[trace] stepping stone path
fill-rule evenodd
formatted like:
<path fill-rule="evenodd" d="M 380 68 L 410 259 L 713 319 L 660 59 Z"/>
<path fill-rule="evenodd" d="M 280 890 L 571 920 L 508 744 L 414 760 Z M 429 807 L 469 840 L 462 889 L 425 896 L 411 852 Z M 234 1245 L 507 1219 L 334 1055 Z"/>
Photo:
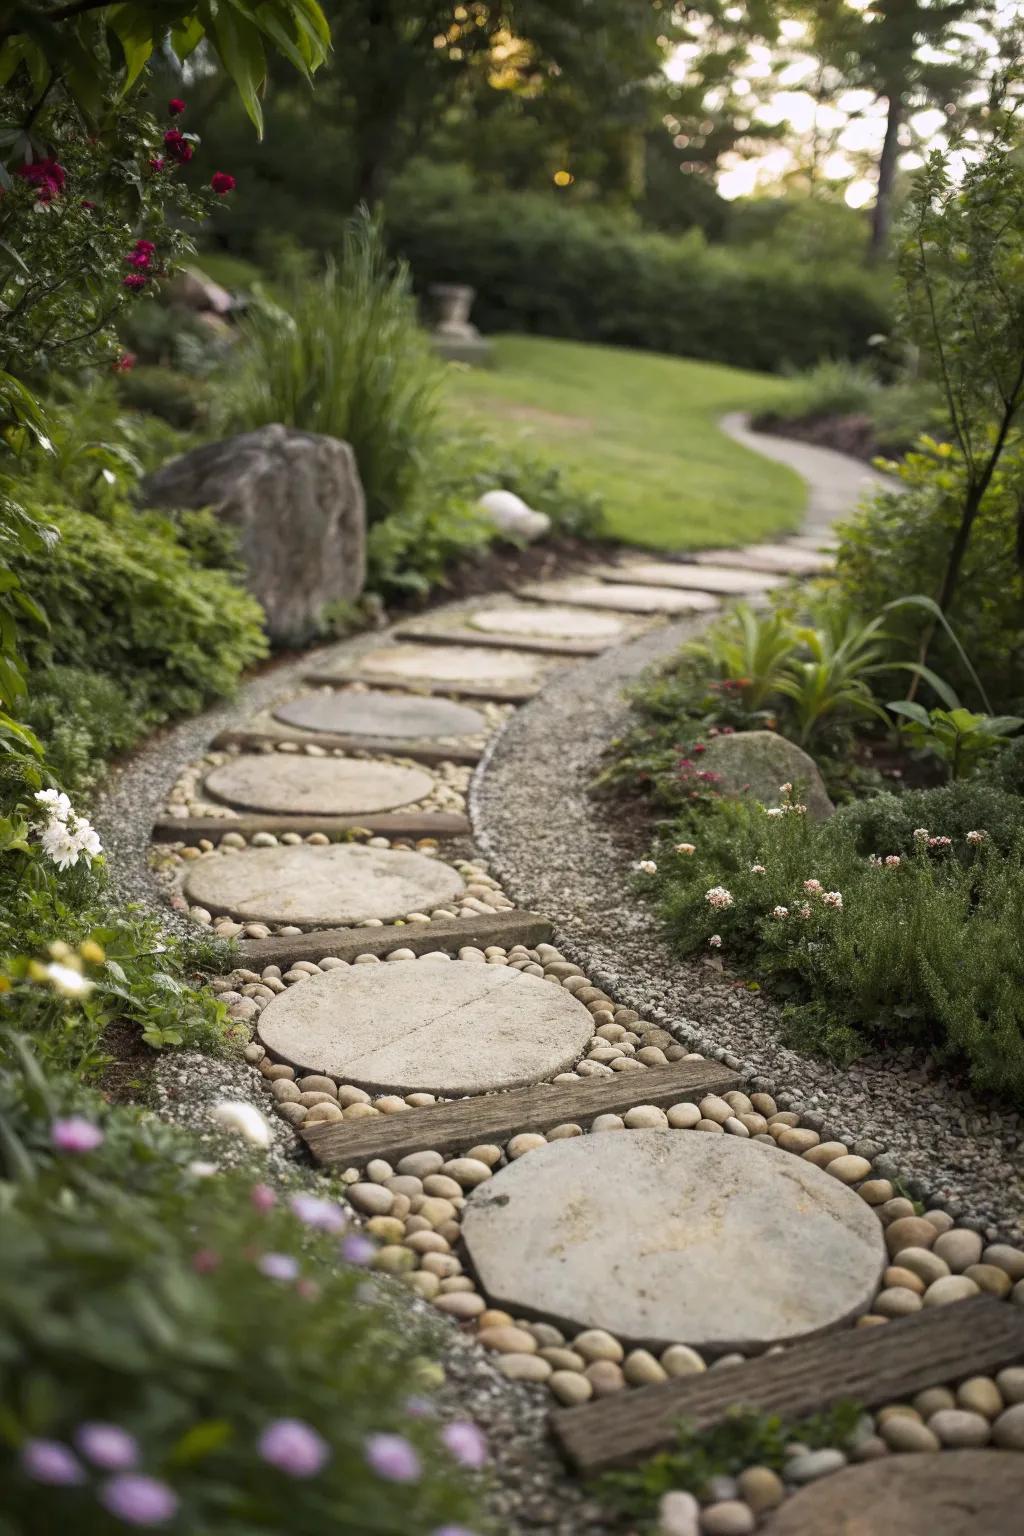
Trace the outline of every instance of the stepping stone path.
<path fill-rule="evenodd" d="M 446 699 L 369 691 L 329 691 L 325 689 L 287 702 L 274 710 L 275 719 L 301 729 L 346 735 L 415 740 L 422 739 L 470 737 L 486 731 L 487 723 L 478 711 Z"/>
<path fill-rule="evenodd" d="M 324 1074 L 367 1088 L 391 1092 L 427 1091 L 453 1097 L 521 1086 L 571 1068 L 584 1051 L 593 1033 L 593 1017 L 567 992 L 513 969 L 458 963 L 425 967 L 406 962 L 380 967 L 359 966 L 331 970 L 279 996 L 261 1015 L 258 1036 L 275 1057 L 307 1072 Z"/>
<path fill-rule="evenodd" d="M 392 810 L 426 800 L 432 793 L 436 781 L 424 770 L 389 763 L 338 758 L 310 758 L 275 753 L 239 755 L 206 777 L 205 790 L 218 800 L 246 810 L 317 815 L 351 815 Z"/>
<path fill-rule="evenodd" d="M 939 1456 L 901 1455 L 845 1469 L 796 1493 L 763 1527 L 764 1536 L 1008 1536 L 1021 1529 L 1021 1509 L 1024 1502 L 1024 1458 L 988 1450 L 956 1450 Z"/>
<path fill-rule="evenodd" d="M 373 919 L 392 921 L 414 911 L 431 910 L 460 895 L 466 887 L 455 869 L 424 854 L 340 843 L 328 845 L 244 849 L 229 858 L 214 853 L 191 864 L 183 888 L 189 901 L 212 912 L 225 912 L 243 920 L 304 927 L 333 927 Z"/>
<path fill-rule="evenodd" d="M 222 912 L 247 925 L 239 969 L 211 982 L 233 1018 L 257 1029 L 246 1054 L 278 1115 L 297 1129 L 312 1156 L 343 1178 L 353 1210 L 380 1245 L 371 1261 L 476 1335 L 507 1379 L 546 1384 L 559 1404 L 555 1432 L 577 1467 L 592 1471 L 663 1447 L 689 1402 L 701 1428 L 719 1423 L 743 1385 L 760 1411 L 808 1413 L 848 1390 L 867 1407 L 865 1463 L 813 1484 L 774 1511 L 787 1490 L 845 1463 L 838 1449 L 794 1455 L 760 1504 L 744 1471 L 702 1511 L 688 1504 L 686 1536 L 743 1536 L 766 1514 L 765 1536 L 939 1536 L 1016 1528 L 1024 1486 L 1024 1457 L 963 1447 L 1024 1445 L 1024 1253 L 954 1224 L 944 1210 L 920 1214 L 867 1159 L 821 1137 L 767 1094 L 742 1092 L 740 1072 L 698 1056 L 618 1002 L 550 944 L 544 915 L 515 912 L 483 864 L 434 858 L 438 843 L 329 842 L 346 831 L 330 814 L 410 806 L 437 792 L 452 768 L 443 746 L 487 733 L 485 715 L 427 692 L 526 701 L 568 660 L 546 655 L 563 645 L 574 661 L 637 628 L 610 615 L 674 616 L 716 612 L 722 598 L 762 595 L 788 577 L 827 569 L 828 528 L 815 526 L 791 542 L 700 555 L 691 563 L 636 559 L 573 579 L 529 585 L 503 606 L 458 612 L 449 642 L 388 643 L 322 669 L 316 683 L 359 681 L 409 692 L 319 690 L 276 707 L 276 720 L 311 732 L 421 744 L 437 772 L 343 754 L 347 740 L 228 760 L 208 775 L 206 789 L 222 801 L 292 818 L 287 831 L 211 819 L 195 847 L 172 842 L 184 868 L 183 897 L 200 923 Z M 814 484 L 816 521 L 843 510 L 868 473 L 848 464 L 839 497 L 831 468 Z M 957 1446 L 941 1457 L 870 1459 L 909 1447 Z M 321 825 L 302 836 L 294 824 L 321 811 Z M 962 1328 L 948 1302 L 968 1297 Z"/>
<path fill-rule="evenodd" d="M 824 1171 L 789 1154 L 739 1139 L 639 1129 L 616 1135 L 557 1141 L 506 1168 L 472 1195 L 463 1220 L 463 1237 L 481 1284 L 495 1305 L 563 1326 L 604 1329 L 625 1341 L 660 1346 L 678 1342 L 717 1352 L 754 1351 L 831 1327 L 869 1309 L 887 1258 L 879 1220 L 858 1196 Z"/>

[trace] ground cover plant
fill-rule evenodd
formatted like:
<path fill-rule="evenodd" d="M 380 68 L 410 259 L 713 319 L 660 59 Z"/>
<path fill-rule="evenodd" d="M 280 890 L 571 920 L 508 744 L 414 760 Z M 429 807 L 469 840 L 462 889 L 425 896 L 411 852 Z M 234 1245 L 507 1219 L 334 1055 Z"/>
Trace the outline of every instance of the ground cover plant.
<path fill-rule="evenodd" d="M 654 548 L 678 550 L 717 544 L 739 545 L 796 529 L 806 496 L 800 477 L 784 466 L 766 461 L 726 437 L 717 423 L 726 411 L 765 408 L 786 397 L 787 383 L 751 372 L 609 347 L 507 334 L 495 339 L 495 367 L 487 370 L 452 370 L 447 391 L 453 420 L 470 420 L 506 441 L 517 436 L 533 452 L 564 466 L 574 486 L 603 497 L 606 531 L 623 542 Z"/>

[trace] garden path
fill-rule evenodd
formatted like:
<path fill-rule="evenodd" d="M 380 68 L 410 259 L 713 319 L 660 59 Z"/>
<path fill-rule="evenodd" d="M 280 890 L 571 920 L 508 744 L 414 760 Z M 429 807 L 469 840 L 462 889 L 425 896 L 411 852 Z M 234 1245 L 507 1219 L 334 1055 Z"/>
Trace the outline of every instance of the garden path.
<path fill-rule="evenodd" d="M 471 761 L 485 787 L 495 745 L 512 713 L 591 652 L 658 629 L 668 615 L 714 612 L 723 594 L 757 596 L 786 574 L 785 544 L 749 565 L 632 561 L 587 580 L 525 588 L 517 602 L 471 604 L 402 633 L 336 649 L 295 690 L 182 771 L 163 809 L 160 850 L 176 911 L 239 944 L 240 966 L 212 983 L 235 1019 L 256 1031 L 246 1055 L 270 1107 L 300 1135 L 313 1159 L 338 1174 L 377 1248 L 371 1262 L 474 1335 L 508 1380 L 543 1385 L 558 1403 L 554 1429 L 568 1456 L 587 1471 L 660 1447 L 692 1403 L 712 1423 L 738 1398 L 782 1412 L 829 1406 L 857 1380 L 870 1407 L 857 1447 L 864 1482 L 892 1474 L 887 1452 L 987 1445 L 1024 1450 L 1024 1332 L 1024 1251 L 985 1238 L 938 1207 L 920 1215 L 866 1150 L 822 1137 L 781 1095 L 744 1080 L 736 1057 L 699 1052 L 616 997 L 614 983 L 566 959 L 543 916 L 519 910 L 463 829 Z M 847 1462 L 842 1451 L 794 1449 L 783 1478 L 739 1479 L 665 1533 L 752 1532 L 786 1495 Z M 832 481 L 836 456 L 787 444 L 803 456 L 817 513 L 845 506 L 865 475 L 844 462 L 842 494 Z M 993 1529 L 1020 1497 L 1024 1462 L 998 1452 Z M 793 575 L 807 574 L 805 541 L 793 545 Z M 621 623 L 607 630 L 594 621 L 612 609 Z"/>
<path fill-rule="evenodd" d="M 869 465 L 838 452 L 781 436 L 755 431 L 744 413 L 729 413 L 721 419 L 720 426 L 733 439 L 763 456 L 785 464 L 798 472 L 808 485 L 808 501 L 805 516 L 805 534 L 815 535 L 853 511 L 864 495 L 874 490 L 899 484 Z"/>

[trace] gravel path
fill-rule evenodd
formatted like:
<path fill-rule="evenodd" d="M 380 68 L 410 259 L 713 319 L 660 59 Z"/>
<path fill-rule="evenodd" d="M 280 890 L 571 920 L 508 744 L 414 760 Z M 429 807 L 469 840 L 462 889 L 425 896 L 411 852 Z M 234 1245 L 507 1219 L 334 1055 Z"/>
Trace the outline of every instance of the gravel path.
<path fill-rule="evenodd" d="M 814 534 L 850 513 L 866 493 L 884 487 L 893 487 L 893 480 L 867 465 L 836 451 L 753 430 L 746 415 L 731 412 L 720 420 L 722 430 L 740 444 L 763 456 L 791 467 L 804 479 L 809 489 L 804 533 Z"/>

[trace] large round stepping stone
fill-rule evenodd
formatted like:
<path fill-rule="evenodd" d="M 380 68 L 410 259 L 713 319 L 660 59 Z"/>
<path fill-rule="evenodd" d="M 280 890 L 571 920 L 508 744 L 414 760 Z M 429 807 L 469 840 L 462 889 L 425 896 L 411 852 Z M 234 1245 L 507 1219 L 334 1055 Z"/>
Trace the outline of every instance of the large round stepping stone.
<path fill-rule="evenodd" d="M 486 729 L 486 721 L 478 711 L 442 698 L 378 692 L 339 692 L 325 690 L 288 701 L 274 710 L 275 719 L 302 729 L 352 735 L 394 739 L 458 738 L 480 734 Z"/>
<path fill-rule="evenodd" d="M 278 996 L 260 1015 L 259 1040 L 276 1056 L 298 1068 L 335 1077 L 369 1088 L 399 1092 L 424 1091 L 456 1096 L 524 1085 L 569 1068 L 582 1054 L 592 1034 L 593 1020 L 587 1009 L 569 993 L 543 980 L 501 967 L 488 967 L 459 962 L 439 967 L 407 963 L 329 971 Z"/>
<path fill-rule="evenodd" d="M 204 789 L 219 801 L 247 810 L 308 815 L 356 815 L 393 810 L 425 799 L 435 787 L 435 780 L 424 770 L 395 764 L 336 758 L 316 758 L 278 753 L 240 755 L 207 775 Z"/>
<path fill-rule="evenodd" d="M 504 686 L 535 683 L 543 674 L 543 666 L 537 658 L 514 651 L 458 645 L 396 644 L 365 653 L 359 659 L 358 665 L 361 672 L 397 682 L 437 681 L 451 684 L 494 685 Z"/>
<path fill-rule="evenodd" d="M 465 884 L 456 869 L 418 853 L 377 849 L 351 844 L 246 849 L 230 857 L 213 854 L 190 865 L 184 888 L 188 900 L 215 913 L 226 912 L 248 921 L 307 926 L 342 926 L 372 917 L 386 921 L 439 906 L 463 892 Z"/>
<path fill-rule="evenodd" d="M 574 606 L 638 613 L 662 613 L 679 614 L 717 609 L 718 603 L 709 594 L 700 591 L 684 592 L 667 587 L 660 587 L 643 584 L 615 584 L 581 580 L 528 586 L 519 589 L 524 597 Z"/>
<path fill-rule="evenodd" d="M 816 1167 L 788 1153 L 746 1140 L 667 1130 L 639 1130 L 556 1141 L 511 1164 L 473 1196 L 464 1215 L 463 1234 L 483 1288 L 495 1306 L 571 1327 L 599 1327 L 638 1344 L 681 1342 L 713 1350 L 755 1349 L 820 1331 L 868 1309 L 887 1259 L 881 1226 L 875 1214 L 854 1192 Z"/>
<path fill-rule="evenodd" d="M 483 610 L 472 615 L 471 626 L 485 632 L 520 636 L 575 640 L 614 640 L 623 633 L 624 625 L 616 619 L 596 613 L 590 613 L 569 607 L 560 608 L 554 605 L 544 608 L 513 607 Z"/>
<path fill-rule="evenodd" d="M 757 571 L 671 562 L 646 562 L 609 569 L 602 573 L 607 581 L 647 584 L 726 595 L 740 595 L 770 590 L 779 584 L 780 576 Z"/>
<path fill-rule="evenodd" d="M 1007 1536 L 1021 1529 L 1021 1507 L 1024 1502 L 1024 1456 L 1018 1453 L 990 1450 L 962 1450 L 923 1455 L 898 1455 L 843 1469 L 802 1489 L 777 1510 L 763 1527 L 760 1536 Z"/>

